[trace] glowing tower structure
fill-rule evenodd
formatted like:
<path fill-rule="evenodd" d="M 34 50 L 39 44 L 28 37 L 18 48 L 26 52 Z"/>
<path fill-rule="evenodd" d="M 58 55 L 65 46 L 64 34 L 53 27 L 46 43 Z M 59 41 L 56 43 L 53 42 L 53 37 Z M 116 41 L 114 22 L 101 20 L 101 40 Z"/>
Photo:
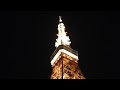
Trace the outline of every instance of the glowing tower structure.
<path fill-rule="evenodd" d="M 69 36 L 66 35 L 67 32 L 65 32 L 65 26 L 62 22 L 61 16 L 59 16 L 58 32 L 57 36 L 59 37 L 56 40 L 55 45 L 56 49 L 55 50 L 51 56 L 50 60 L 51 58 L 52 72 L 52 73 L 50 78 L 53 79 L 85 79 L 85 78 L 82 73 L 81 70 L 78 65 L 78 52 L 74 50 L 70 47 L 71 42 L 70 41 Z"/>

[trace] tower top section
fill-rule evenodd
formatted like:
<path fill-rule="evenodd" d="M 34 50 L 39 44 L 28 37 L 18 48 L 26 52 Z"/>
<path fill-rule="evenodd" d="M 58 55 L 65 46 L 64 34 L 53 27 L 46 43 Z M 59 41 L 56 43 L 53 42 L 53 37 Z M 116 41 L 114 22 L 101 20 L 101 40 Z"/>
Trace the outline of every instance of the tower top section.
<path fill-rule="evenodd" d="M 67 32 L 65 32 L 65 26 L 63 22 L 62 23 L 62 18 L 63 17 L 59 16 L 59 20 L 58 29 L 58 35 L 57 33 L 58 38 L 56 39 L 55 46 L 56 48 L 60 45 L 70 46 L 71 42 L 70 41 L 69 36 L 67 36 Z"/>

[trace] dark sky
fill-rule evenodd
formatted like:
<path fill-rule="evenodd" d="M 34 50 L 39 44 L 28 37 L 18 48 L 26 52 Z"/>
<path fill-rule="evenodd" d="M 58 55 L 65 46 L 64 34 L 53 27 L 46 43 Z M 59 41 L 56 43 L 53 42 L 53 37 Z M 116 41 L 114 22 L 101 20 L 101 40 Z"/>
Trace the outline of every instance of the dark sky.
<path fill-rule="evenodd" d="M 54 47 L 57 32 L 58 18 L 59 15 L 61 15 L 67 31 L 71 41 L 71 46 L 74 50 L 78 51 L 79 57 L 79 66 L 81 69 L 84 75 L 87 79 L 120 79 L 120 62 L 118 49 L 119 45 L 120 15 L 120 11 L 66 11 L 0 11 L 0 19 L 1 41 L 1 53 L 2 51 L 0 62 L 0 79 L 49 79 L 51 74 L 51 70 L 52 70 L 50 62 L 50 57 L 55 49 L 55 45 Z"/>

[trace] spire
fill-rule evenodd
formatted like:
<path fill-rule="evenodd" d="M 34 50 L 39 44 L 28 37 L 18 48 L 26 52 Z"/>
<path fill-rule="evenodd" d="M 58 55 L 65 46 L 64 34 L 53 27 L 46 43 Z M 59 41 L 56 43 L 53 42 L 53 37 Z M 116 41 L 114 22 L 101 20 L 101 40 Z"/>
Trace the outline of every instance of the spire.
<path fill-rule="evenodd" d="M 59 16 L 59 23 L 62 22 L 61 16 Z"/>
<path fill-rule="evenodd" d="M 68 32 L 65 32 L 65 26 L 63 22 L 62 24 L 62 20 L 60 15 L 59 17 L 59 21 L 58 28 L 58 35 L 57 33 L 58 38 L 57 38 L 55 43 L 55 47 L 58 47 L 60 45 L 70 46 L 70 42 L 71 43 L 68 35 L 67 37 L 66 34 Z"/>

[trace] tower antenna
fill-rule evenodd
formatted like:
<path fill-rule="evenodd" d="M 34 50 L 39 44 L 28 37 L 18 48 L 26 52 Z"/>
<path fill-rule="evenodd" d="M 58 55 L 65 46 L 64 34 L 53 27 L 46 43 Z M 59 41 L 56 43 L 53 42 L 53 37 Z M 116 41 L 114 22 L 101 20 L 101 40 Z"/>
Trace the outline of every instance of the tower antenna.
<path fill-rule="evenodd" d="M 62 22 L 62 18 L 61 20 L 62 16 L 59 16 L 59 22 Z"/>

